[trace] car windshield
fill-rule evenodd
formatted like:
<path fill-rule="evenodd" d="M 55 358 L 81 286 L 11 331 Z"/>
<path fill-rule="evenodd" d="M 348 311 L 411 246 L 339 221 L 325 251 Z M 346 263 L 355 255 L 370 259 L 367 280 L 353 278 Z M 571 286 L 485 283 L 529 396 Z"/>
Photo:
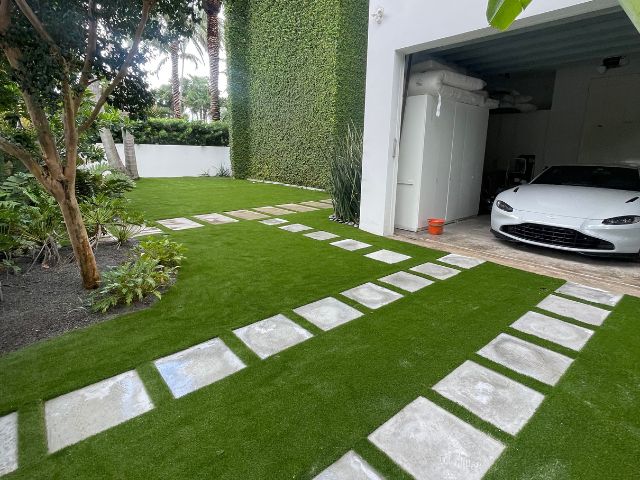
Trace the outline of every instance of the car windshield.
<path fill-rule="evenodd" d="M 590 187 L 634 191 L 640 191 L 640 173 L 637 168 L 633 168 L 602 166 L 551 166 L 530 183 L 537 184 L 560 185 Z"/>

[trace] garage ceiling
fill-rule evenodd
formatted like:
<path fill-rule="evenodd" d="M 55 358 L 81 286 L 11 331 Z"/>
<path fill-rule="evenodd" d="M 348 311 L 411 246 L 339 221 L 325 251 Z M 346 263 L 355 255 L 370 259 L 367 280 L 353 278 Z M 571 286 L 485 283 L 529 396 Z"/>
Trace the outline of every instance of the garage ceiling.
<path fill-rule="evenodd" d="M 447 61 L 458 64 L 480 75 L 547 70 L 554 70 L 567 63 L 604 58 L 609 56 L 626 55 L 640 51 L 640 35 L 622 9 L 616 7 L 593 14 L 548 23 L 543 26 L 530 27 L 503 33 L 490 38 L 436 49 L 414 55 L 414 62 L 429 56 L 435 56 Z"/>

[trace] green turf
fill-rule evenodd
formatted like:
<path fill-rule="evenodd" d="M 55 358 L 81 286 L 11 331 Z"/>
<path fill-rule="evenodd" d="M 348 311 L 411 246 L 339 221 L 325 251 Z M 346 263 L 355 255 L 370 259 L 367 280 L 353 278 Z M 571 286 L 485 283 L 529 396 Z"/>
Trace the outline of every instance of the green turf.
<path fill-rule="evenodd" d="M 429 287 L 373 312 L 357 305 L 367 315 L 325 333 L 294 315 L 291 309 L 405 268 L 438 258 L 442 253 L 368 234 L 327 220 L 327 210 L 293 215 L 288 219 L 368 242 L 375 246 L 359 252 L 348 252 L 294 233 L 248 221 L 170 233 L 190 249 L 176 285 L 153 307 L 47 341 L 0 358 L 0 414 L 19 409 L 21 469 L 6 478 L 123 478 L 309 479 L 353 448 L 389 479 L 408 477 L 366 440 L 368 434 L 421 394 L 507 444 L 508 448 L 488 476 L 501 479 L 558 478 L 634 478 L 640 456 L 640 397 L 639 380 L 640 340 L 637 334 L 640 299 L 626 297 L 579 355 L 538 339 L 539 343 L 577 359 L 568 372 L 553 389 L 494 365 L 495 369 L 540 391 L 547 396 L 538 413 L 514 439 L 432 392 L 429 388 L 467 359 L 491 365 L 473 353 L 504 331 L 527 338 L 507 327 L 560 285 L 562 281 L 487 263 Z M 156 406 L 153 411 L 56 453 L 46 456 L 42 401 L 133 368 L 137 368 Z M 249 368 L 175 401 L 151 362 L 156 358 L 219 335 L 247 364 Z M 310 330 L 315 337 L 262 362 L 235 337 L 230 330 L 282 312 Z M 362 256 L 378 246 L 413 256 L 411 260 L 389 266 Z M 144 182 L 136 192 L 139 199 L 148 195 Z M 248 206 L 235 199 L 233 209 Z M 255 190 L 271 186 L 251 185 Z"/>
<path fill-rule="evenodd" d="M 202 214 L 232 210 L 273 205 L 277 203 L 288 203 L 329 198 L 328 193 L 273 184 L 255 183 L 248 181 L 214 177 L 184 177 L 175 179 L 153 178 L 139 179 L 137 186 L 129 195 L 133 205 L 145 214 L 149 221 L 187 215 Z"/>

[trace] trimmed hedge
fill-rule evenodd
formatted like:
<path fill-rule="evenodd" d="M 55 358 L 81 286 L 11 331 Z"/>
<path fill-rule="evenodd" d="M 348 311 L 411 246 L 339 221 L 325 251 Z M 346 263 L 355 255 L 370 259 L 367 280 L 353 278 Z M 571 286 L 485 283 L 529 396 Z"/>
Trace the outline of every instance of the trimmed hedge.
<path fill-rule="evenodd" d="M 346 133 L 350 123 L 361 127 L 363 122 L 368 16 L 368 0 L 275 0 L 268 2 L 257 0 L 227 0 L 225 4 L 231 120 L 231 159 L 235 176 L 253 177 L 315 187 L 327 187 L 329 179 L 329 159 L 333 157 L 338 143 Z"/>
<path fill-rule="evenodd" d="M 137 144 L 184 145 L 207 146 L 229 146 L 229 129 L 227 124 L 223 122 L 217 122 L 189 121 L 177 119 L 152 118 L 145 120 L 132 122 L 128 127 L 133 134 Z M 113 130 L 115 142 L 121 143 L 123 138 L 120 130 Z"/>

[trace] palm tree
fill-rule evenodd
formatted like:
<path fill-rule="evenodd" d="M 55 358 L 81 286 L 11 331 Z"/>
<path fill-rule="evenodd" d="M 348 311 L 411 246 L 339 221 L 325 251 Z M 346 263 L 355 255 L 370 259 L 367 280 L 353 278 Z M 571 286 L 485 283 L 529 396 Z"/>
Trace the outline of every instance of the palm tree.
<path fill-rule="evenodd" d="M 218 16 L 221 10 L 222 4 L 222 0 L 204 0 L 204 8 L 206 15 L 206 43 L 209 62 L 209 83 L 210 105 L 210 115 L 212 120 L 220 120 L 219 84 L 220 35 L 219 20 Z"/>

